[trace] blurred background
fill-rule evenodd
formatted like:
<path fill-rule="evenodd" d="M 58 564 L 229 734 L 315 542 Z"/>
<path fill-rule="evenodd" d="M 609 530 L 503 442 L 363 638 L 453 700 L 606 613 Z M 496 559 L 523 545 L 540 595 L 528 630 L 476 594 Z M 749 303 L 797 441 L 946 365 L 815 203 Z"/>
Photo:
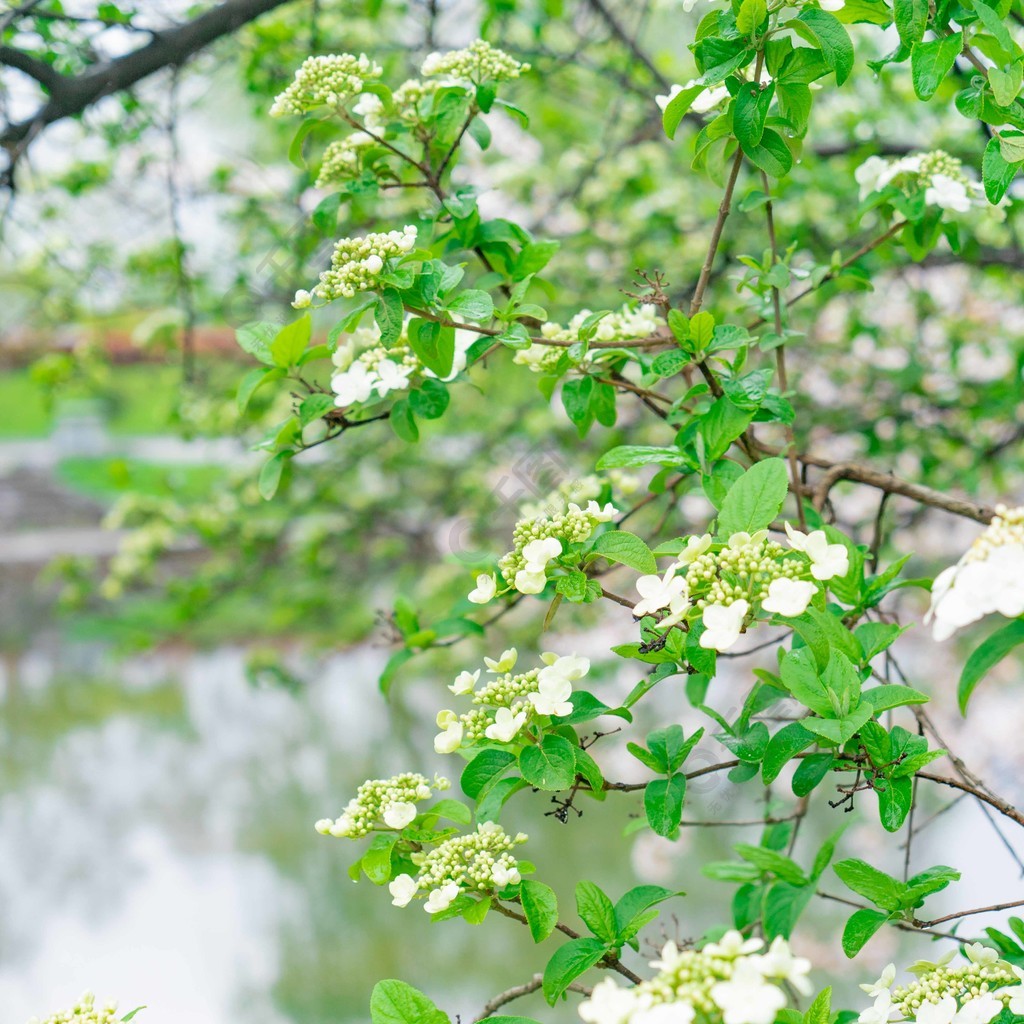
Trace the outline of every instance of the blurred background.
<path fill-rule="evenodd" d="M 609 0 L 108 2 L 42 0 L 0 7 L 0 135 L 5 155 L 0 231 L 0 1024 L 67 1007 L 86 987 L 155 1023 L 342 1024 L 363 1020 L 374 980 L 398 975 L 470 1020 L 490 996 L 540 970 L 554 940 L 538 951 L 511 921 L 435 924 L 347 874 L 348 844 L 316 836 L 312 821 L 337 814 L 361 780 L 403 770 L 458 772 L 432 751 L 433 717 L 454 674 L 513 643 L 536 654 L 536 609 L 524 606 L 486 634 L 403 661 L 400 623 L 469 614 L 470 567 L 504 551 L 519 509 L 558 488 L 588 488 L 597 452 L 617 443 L 667 443 L 663 426 L 623 403 L 616 428 L 597 430 L 585 443 L 512 358 L 472 377 L 443 423 L 411 447 L 376 425 L 307 452 L 273 502 L 259 497 L 257 440 L 287 413 L 287 401 L 260 395 L 240 414 L 234 392 L 252 361 L 234 342 L 235 329 L 253 320 L 288 321 L 292 293 L 314 279 L 335 236 L 415 218 L 414 199 L 345 197 L 336 224 L 313 221 L 316 171 L 289 163 L 290 126 L 267 118 L 269 103 L 308 53 L 368 51 L 400 83 L 429 51 L 463 45 L 481 33 L 536 68 L 509 92 L 531 126 L 495 112 L 487 152 L 469 145 L 457 179 L 477 186 L 484 217 L 511 217 L 562 246 L 543 283 L 552 319 L 622 304 L 637 268 L 665 270 L 673 296 L 687 295 L 699 269 L 721 187 L 689 169 L 693 125 L 669 144 L 653 97 L 696 73 L 686 46 L 703 11 L 663 0 L 634 4 Z M 1022 499 L 1024 321 L 1019 202 L 977 218 L 917 265 L 889 248 L 867 258 L 881 283 L 870 293 L 856 272 L 801 308 L 807 343 L 792 350 L 798 437 L 803 448 L 831 458 L 858 457 L 905 477 L 993 501 Z M 957 81 L 909 119 L 907 69 L 875 75 L 860 64 L 851 90 L 817 104 L 810 147 L 776 207 L 782 239 L 819 264 L 878 233 L 870 213 L 860 216 L 853 171 L 867 156 L 943 147 L 977 169 L 986 138 L 951 108 Z M 510 825 L 531 833 L 530 857 L 569 908 L 577 870 L 616 893 L 642 880 L 686 889 L 664 931 L 680 938 L 726 922 L 733 887 L 702 879 L 698 866 L 758 832 L 742 826 L 685 829 L 675 845 L 632 827 L 640 802 L 631 796 L 560 823 L 542 793 L 512 807 Z M 985 625 L 940 649 L 918 625 L 896 649 L 909 682 L 931 694 L 946 743 L 1010 801 L 1022 799 L 1017 666 L 1005 663 L 978 691 L 967 723 L 956 713 L 955 679 Z M 975 803 L 923 793 L 913 867 L 951 863 L 965 879 L 927 904 L 932 915 L 1020 895 L 1020 836 L 999 833 Z M 882 563 L 913 549 L 908 576 L 928 576 L 963 553 L 977 526 L 842 484 L 833 502 L 838 524 L 869 544 L 882 524 Z M 892 957 L 928 955 L 927 939 L 884 931 L 850 969 L 833 941 L 846 910 L 825 900 L 813 908 L 795 944 L 848 999 Z M 639 678 L 607 649 L 636 637 L 628 613 L 587 606 L 565 609 L 544 647 L 594 657 L 597 694 L 613 705 Z M 874 806 L 833 810 L 820 798 L 796 849 L 803 864 L 837 825 L 848 825 L 840 851 L 898 871 L 904 855 L 880 833 Z M 732 220 L 713 300 L 721 318 L 743 314 L 737 257 L 765 248 L 758 218 Z M 666 538 L 702 529 L 711 513 L 697 483 L 634 520 L 638 533 Z M 744 790 L 717 776 L 689 790 L 687 818 L 736 822 L 760 813 Z M 723 713 L 738 706 L 769 651 L 730 661 L 710 697 Z M 705 725 L 679 692 L 662 685 L 640 728 L 665 719 Z M 610 741 L 600 757 L 609 777 L 642 778 L 621 744 Z M 892 41 L 870 26 L 854 26 L 859 54 L 880 56 Z M 890 601 L 906 622 L 920 621 L 926 594 L 901 590 Z M 524 1000 L 518 1007 L 554 1024 L 574 1019 L 573 1009 Z M 623 507 L 645 494 L 644 475 L 611 481 Z M 725 751 L 707 738 L 693 757 L 713 764 Z M 208 17 L 199 47 L 179 30 Z M 999 918 L 977 917 L 961 933 L 975 936 Z M 158 47 L 147 74 L 137 51 Z M 645 953 L 666 937 L 652 928 Z"/>

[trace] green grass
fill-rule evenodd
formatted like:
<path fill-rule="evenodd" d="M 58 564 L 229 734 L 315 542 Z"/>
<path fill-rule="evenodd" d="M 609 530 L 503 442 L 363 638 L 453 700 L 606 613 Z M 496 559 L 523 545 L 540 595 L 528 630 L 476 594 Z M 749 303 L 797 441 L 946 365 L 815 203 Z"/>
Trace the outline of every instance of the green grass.
<path fill-rule="evenodd" d="M 208 495 L 215 484 L 223 478 L 224 468 L 211 465 L 164 465 L 117 457 L 88 458 L 80 457 L 63 460 L 57 467 L 57 477 L 64 485 L 77 492 L 102 501 L 112 500 L 128 492 L 147 496 L 168 497 L 172 496 L 183 501 L 200 499 Z"/>
<path fill-rule="evenodd" d="M 113 435 L 131 436 L 175 433 L 173 415 L 180 397 L 181 371 L 178 365 L 153 363 L 138 363 L 109 366 L 109 376 L 102 388 L 91 389 L 80 383 L 71 384 L 60 391 L 57 415 L 61 401 L 71 405 L 85 401 L 95 405 L 106 420 L 107 427 Z M 0 440 L 49 437 L 54 425 L 54 413 L 48 408 L 44 390 L 31 379 L 30 369 L 0 370 Z M 237 381 L 245 370 L 236 363 L 221 359 L 204 365 L 203 371 L 217 386 Z"/>

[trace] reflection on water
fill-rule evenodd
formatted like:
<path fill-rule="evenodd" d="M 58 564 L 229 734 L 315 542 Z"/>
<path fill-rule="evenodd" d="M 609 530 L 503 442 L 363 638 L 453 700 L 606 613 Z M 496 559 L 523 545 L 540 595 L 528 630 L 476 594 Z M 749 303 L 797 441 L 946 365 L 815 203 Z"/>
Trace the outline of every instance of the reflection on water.
<path fill-rule="evenodd" d="M 360 648 L 303 668 L 315 682 L 298 694 L 246 683 L 242 650 L 170 651 L 113 662 L 102 648 L 64 646 L 59 664 L 44 648 L 33 649 L 5 664 L 0 735 L 0 1024 L 15 1024 L 70 1003 L 85 988 L 119 998 L 124 1009 L 147 1003 L 147 1023 L 344 1024 L 364 1021 L 371 984 L 380 977 L 399 976 L 422 988 L 450 1012 L 472 1019 L 491 995 L 530 977 L 556 945 L 554 938 L 539 952 L 516 922 L 490 919 L 481 930 L 456 921 L 434 926 L 418 908 L 397 911 L 382 890 L 349 881 L 346 870 L 354 846 L 315 835 L 313 820 L 336 812 L 362 779 L 404 769 L 457 773 L 457 765 L 432 753 L 430 724 L 443 684 L 418 683 L 404 689 L 390 718 L 374 684 L 386 652 Z M 629 796 L 563 824 L 543 815 L 549 799 L 538 793 L 512 803 L 508 827 L 530 832 L 529 857 L 562 897 L 564 919 L 572 921 L 571 881 L 579 871 L 613 891 L 642 880 L 688 889 L 664 925 L 670 935 L 690 936 L 723 919 L 731 888 L 701 879 L 697 867 L 704 859 L 728 857 L 728 843 L 740 836 L 755 842 L 757 829 L 688 830 L 674 846 L 649 835 L 638 840 L 621 835 L 640 802 Z M 965 881 L 927 905 L 931 914 L 1016 896 L 1020 873 L 975 808 L 963 800 L 914 846 L 914 869 L 947 862 L 965 870 Z M 844 820 L 850 822 L 841 855 L 862 854 L 896 873 L 902 854 L 881 840 L 870 796 L 852 816 L 829 810 L 824 800 L 802 834 L 797 857 L 808 864 L 820 839 Z M 854 972 L 838 961 L 833 939 L 844 908 L 820 902 L 801 933 L 802 949 L 842 973 L 847 990 L 898 951 L 895 931 L 878 937 Z M 736 819 L 759 813 L 743 793 L 717 778 L 691 787 L 688 816 Z M 1013 763 L 988 763 L 1011 799 L 1020 765 L 1016 748 L 990 735 L 988 749 L 1012 750 Z M 619 744 L 603 754 L 607 772 L 619 778 L 641 776 Z M 554 1024 L 575 1019 L 570 1005 L 551 1010 L 534 998 L 515 1007 Z M 1004 722 L 997 692 L 980 693 L 977 720 Z M 678 717 L 682 698 L 665 687 L 663 708 Z M 721 706 L 728 707 L 728 687 L 749 679 L 748 669 L 724 680 Z M 972 736 L 950 721 L 948 740 L 964 747 Z M 605 698 L 635 681 L 626 677 L 602 684 Z M 695 756 L 718 759 L 721 747 L 707 739 Z M 939 809 L 948 794 L 928 793 L 928 807 Z M 688 732 L 701 721 L 689 710 L 683 717 Z M 987 921 L 978 917 L 964 934 L 977 934 Z M 910 948 L 915 956 L 928 950 L 918 937 Z M 843 892 L 827 875 L 822 888 Z M 1015 718 L 998 729 L 1016 732 Z"/>

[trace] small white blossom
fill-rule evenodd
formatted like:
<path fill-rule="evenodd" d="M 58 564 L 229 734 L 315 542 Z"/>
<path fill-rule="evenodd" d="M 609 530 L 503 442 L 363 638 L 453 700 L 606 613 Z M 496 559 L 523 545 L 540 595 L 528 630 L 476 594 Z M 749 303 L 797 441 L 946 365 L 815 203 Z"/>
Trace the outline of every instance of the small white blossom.
<path fill-rule="evenodd" d="M 767 983 L 754 961 L 740 959 L 729 981 L 716 983 L 710 990 L 710 996 L 723 1012 L 723 1024 L 773 1024 L 776 1014 L 788 1002 L 785 995 L 777 986 Z"/>
<path fill-rule="evenodd" d="M 335 404 L 339 407 L 345 407 L 367 401 L 373 393 L 376 382 L 376 376 L 370 373 L 364 364 L 356 362 L 343 373 L 335 375 L 331 381 L 331 386 L 336 395 Z"/>
<path fill-rule="evenodd" d="M 538 714 L 546 715 L 563 716 L 571 714 L 573 706 L 569 698 L 572 693 L 572 686 L 570 681 L 559 675 L 555 675 L 547 678 L 538 678 L 538 690 L 527 695 Z"/>
<path fill-rule="evenodd" d="M 503 651 L 499 659 L 495 660 L 484 657 L 484 662 L 489 672 L 496 674 L 501 674 L 509 672 L 516 664 L 518 657 L 518 653 L 515 647 Z"/>
<path fill-rule="evenodd" d="M 578 1012 L 581 1019 L 588 1024 L 627 1024 L 636 1005 L 636 998 L 631 990 L 619 987 L 611 978 L 606 978 L 595 985 L 589 998 L 580 1004 Z"/>
<path fill-rule="evenodd" d="M 393 898 L 391 903 L 397 907 L 406 907 L 414 897 L 418 889 L 418 883 L 408 874 L 400 874 L 389 883 L 389 891 Z"/>
<path fill-rule="evenodd" d="M 762 949 L 764 944 L 761 939 L 754 937 L 747 939 L 743 937 L 742 933 L 735 929 L 726 932 L 719 941 L 706 944 L 701 951 L 711 956 L 727 959 L 733 959 L 755 953 Z"/>
<path fill-rule="evenodd" d="M 862 984 L 859 986 L 864 992 L 873 997 L 878 996 L 885 992 L 890 992 L 896 975 L 896 968 L 894 963 L 890 963 L 884 969 L 880 977 L 876 982 L 868 984 Z"/>
<path fill-rule="evenodd" d="M 547 582 L 546 571 L 547 564 L 561 553 L 562 549 L 561 543 L 555 538 L 550 537 L 531 541 L 521 550 L 526 565 L 515 574 L 514 587 L 522 594 L 537 594 L 542 592 Z"/>
<path fill-rule="evenodd" d="M 688 538 L 685 548 L 680 553 L 677 560 L 679 566 L 685 566 L 689 564 L 709 550 L 712 544 L 712 538 L 710 534 L 705 534 L 701 536 L 692 536 Z"/>
<path fill-rule="evenodd" d="M 496 576 L 492 573 L 483 573 L 476 576 L 476 586 L 468 595 L 468 600 L 472 603 L 481 605 L 489 603 L 495 596 L 497 591 Z"/>
<path fill-rule="evenodd" d="M 502 707 L 496 710 L 494 723 L 486 727 L 485 734 L 487 738 L 501 742 L 509 742 L 515 737 L 526 721 L 526 712 L 521 712 L 514 714 L 510 708 Z"/>
<path fill-rule="evenodd" d="M 971 199 L 964 183 L 943 174 L 937 174 L 932 177 L 931 185 L 925 191 L 925 202 L 930 205 L 934 205 L 944 209 L 962 213 L 968 211 L 972 205 Z"/>
<path fill-rule="evenodd" d="M 729 605 L 715 604 L 706 606 L 701 617 L 706 628 L 700 639 L 700 645 L 705 648 L 721 651 L 727 650 L 738 640 L 749 605 L 746 600 L 740 599 Z"/>
<path fill-rule="evenodd" d="M 413 821 L 416 816 L 416 807 L 412 802 L 398 801 L 387 806 L 383 813 L 383 820 L 388 827 L 399 830 L 405 827 Z"/>
<path fill-rule="evenodd" d="M 409 384 L 409 378 L 412 372 L 412 368 L 406 365 L 396 363 L 388 358 L 378 362 L 377 369 L 378 379 L 374 386 L 379 396 L 384 397 L 391 391 L 408 389 Z"/>
<path fill-rule="evenodd" d="M 811 561 L 811 572 L 815 579 L 824 581 L 837 576 L 843 576 L 849 571 L 849 554 L 846 546 L 840 543 L 830 544 L 824 531 L 820 530 L 805 534 L 792 528 L 787 521 L 785 527 L 792 549 L 806 553 Z"/>
<path fill-rule="evenodd" d="M 310 292 L 300 288 L 295 294 L 292 304 L 293 308 L 299 309 L 308 308 L 312 302 L 312 296 Z"/>
<path fill-rule="evenodd" d="M 435 736 L 434 743 L 435 752 L 442 754 L 451 753 L 458 749 L 462 741 L 464 730 L 464 726 L 457 716 L 451 711 L 446 710 L 439 713 L 437 717 L 437 724 L 443 731 Z"/>
<path fill-rule="evenodd" d="M 474 688 L 480 677 L 480 671 L 478 668 L 475 672 L 471 673 L 467 670 L 460 672 L 452 684 L 448 687 L 451 692 L 456 695 L 465 695 L 473 692 Z"/>
<path fill-rule="evenodd" d="M 817 586 L 809 581 L 794 580 L 786 577 L 779 577 L 771 582 L 768 589 L 768 597 L 763 601 L 761 606 L 764 610 L 787 617 L 803 615 L 817 590 Z"/>
<path fill-rule="evenodd" d="M 804 995 L 809 995 L 813 988 L 808 977 L 812 963 L 806 958 L 794 956 L 787 941 L 781 936 L 776 936 L 767 952 L 755 958 L 757 965 L 764 977 L 789 983 L 797 991 Z"/>
<path fill-rule="evenodd" d="M 637 581 L 636 588 L 642 599 L 633 607 L 633 615 L 639 618 L 664 608 L 668 609 L 671 614 L 677 614 L 687 606 L 689 598 L 686 576 L 676 575 L 676 566 L 671 566 L 663 577 L 654 574 L 641 576 Z"/>
<path fill-rule="evenodd" d="M 424 904 L 424 910 L 431 915 L 447 909 L 460 893 L 460 886 L 455 882 L 449 882 L 438 888 L 431 890 Z"/>

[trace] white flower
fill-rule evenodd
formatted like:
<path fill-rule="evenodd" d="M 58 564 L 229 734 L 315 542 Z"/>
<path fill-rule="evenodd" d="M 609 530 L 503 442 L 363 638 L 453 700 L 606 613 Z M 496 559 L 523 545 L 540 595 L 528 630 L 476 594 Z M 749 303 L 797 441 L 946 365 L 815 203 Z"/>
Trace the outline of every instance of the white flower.
<path fill-rule="evenodd" d="M 684 87 L 677 83 L 671 85 L 670 92 L 666 95 L 662 94 L 655 97 L 655 101 L 658 107 L 663 111 L 665 110 L 672 99 L 682 91 Z"/>
<path fill-rule="evenodd" d="M 728 87 L 723 86 L 706 89 L 695 97 L 690 107 L 691 111 L 697 114 L 706 113 L 718 106 L 729 97 Z"/>
<path fill-rule="evenodd" d="M 694 1008 L 691 1004 L 681 1001 L 676 1001 L 669 1003 L 662 1003 L 646 1008 L 641 1007 L 629 1017 L 629 1024 L 690 1024 L 695 1019 L 696 1013 Z"/>
<path fill-rule="evenodd" d="M 957 1013 L 957 1007 L 956 1000 L 950 995 L 946 995 L 938 1003 L 924 1002 L 918 1007 L 915 1017 L 917 1024 L 951 1024 Z"/>
<path fill-rule="evenodd" d="M 572 712 L 573 705 L 568 699 L 572 693 L 571 681 L 561 676 L 553 675 L 543 679 L 543 671 L 538 677 L 538 690 L 527 695 L 538 714 L 544 715 L 565 716 Z"/>
<path fill-rule="evenodd" d="M 984 966 L 995 964 L 999 959 L 999 955 L 998 951 L 979 942 L 965 944 L 963 951 L 967 958 L 973 963 Z"/>
<path fill-rule="evenodd" d="M 367 272 L 373 275 L 379 274 L 383 267 L 383 261 L 379 255 L 372 254 L 363 261 L 363 265 Z"/>
<path fill-rule="evenodd" d="M 815 579 L 824 581 L 837 576 L 843 576 L 849 571 L 849 555 L 845 545 L 840 543 L 830 544 L 824 531 L 820 530 L 807 534 L 794 530 L 787 521 L 785 526 L 791 547 L 808 555 L 811 561 L 811 572 Z"/>
<path fill-rule="evenodd" d="M 971 199 L 964 184 L 942 173 L 933 175 L 930 186 L 925 191 L 925 202 L 930 205 L 935 205 L 943 209 L 959 212 L 967 212 L 971 207 Z"/>
<path fill-rule="evenodd" d="M 526 565 L 515 574 L 514 586 L 519 592 L 525 594 L 536 594 L 541 592 L 546 584 L 546 568 L 549 561 L 561 554 L 562 548 L 561 543 L 556 537 L 532 540 L 522 548 L 522 554 L 525 560 Z"/>
<path fill-rule="evenodd" d="M 954 1018 L 955 1024 L 988 1024 L 994 1017 L 1002 1012 L 1003 1006 L 1001 999 L 991 992 L 985 992 L 966 1001 Z"/>
<path fill-rule="evenodd" d="M 785 994 L 777 987 L 765 981 L 756 963 L 749 959 L 742 959 L 737 962 L 732 976 L 729 981 L 716 983 L 710 990 L 710 996 L 723 1012 L 723 1024 L 772 1024 L 777 1013 L 787 1002 Z"/>
<path fill-rule="evenodd" d="M 394 829 L 402 829 L 413 821 L 416 816 L 416 808 L 414 803 L 403 801 L 396 801 L 387 806 L 383 812 L 383 820 L 388 827 Z"/>
<path fill-rule="evenodd" d="M 591 500 L 584 511 L 597 522 L 601 523 L 611 521 L 620 511 L 611 503 L 606 503 L 602 508 L 596 501 Z M 572 508 L 572 504 L 570 504 L 570 511 Z"/>
<path fill-rule="evenodd" d="M 292 306 L 297 309 L 308 308 L 312 302 L 312 294 L 307 290 L 303 289 L 299 289 L 295 294 Z"/>
<path fill-rule="evenodd" d="M 317 832 L 322 835 L 330 835 L 330 830 L 334 823 L 332 819 L 326 818 L 317 820 L 314 827 Z"/>
<path fill-rule="evenodd" d="M 889 992 L 895 979 L 896 972 L 895 963 L 890 963 L 884 969 L 880 977 L 876 982 L 869 984 L 862 984 L 859 986 L 864 992 L 873 997 L 877 997 L 885 992 Z"/>
<path fill-rule="evenodd" d="M 504 651 L 498 660 L 493 660 L 484 656 L 485 664 L 489 672 L 495 674 L 503 674 L 510 671 L 515 666 L 517 659 L 517 652 L 516 648 L 511 648 Z"/>
<path fill-rule="evenodd" d="M 845 0 L 819 0 L 819 4 L 822 10 L 830 12 L 835 12 L 843 9 L 845 5 Z"/>
<path fill-rule="evenodd" d="M 743 935 L 737 930 L 729 930 L 719 941 L 706 944 L 702 951 L 711 956 L 730 959 L 758 952 L 763 946 L 763 940 L 756 938 L 744 939 Z"/>
<path fill-rule="evenodd" d="M 496 710 L 494 723 L 487 726 L 485 730 L 485 737 L 501 742 L 510 742 L 524 725 L 527 717 L 525 711 L 513 715 L 511 708 L 501 707 Z"/>
<path fill-rule="evenodd" d="M 766 978 L 785 981 L 803 995 L 809 995 L 812 989 L 808 974 L 811 968 L 811 963 L 808 959 L 794 956 L 786 940 L 781 936 L 776 936 L 767 952 L 756 958 L 759 969 Z"/>
<path fill-rule="evenodd" d="M 587 1024 L 626 1024 L 636 1006 L 636 997 L 631 990 L 621 988 L 610 978 L 605 978 L 595 986 L 589 998 L 580 1004 L 578 1010 L 580 1018 Z"/>
<path fill-rule="evenodd" d="M 633 608 L 633 616 L 640 617 L 652 614 L 659 609 L 668 608 L 671 614 L 678 614 L 688 605 L 689 597 L 686 576 L 676 574 L 676 566 L 671 566 L 663 577 L 654 574 L 641 576 L 637 581 L 636 588 L 642 599 Z"/>
<path fill-rule="evenodd" d="M 377 364 L 376 371 L 379 379 L 375 385 L 375 389 L 380 397 L 385 397 L 391 390 L 403 390 L 407 388 L 409 378 L 413 371 L 412 367 L 396 363 L 389 359 L 384 359 Z"/>
<path fill-rule="evenodd" d="M 352 830 L 353 824 L 351 816 L 347 813 L 344 813 L 334 821 L 329 830 L 329 833 L 332 837 L 339 838 L 347 837 Z"/>
<path fill-rule="evenodd" d="M 437 724 L 443 731 L 435 736 L 434 743 L 435 752 L 442 754 L 451 753 L 458 749 L 462 741 L 464 730 L 464 726 L 454 712 L 447 710 L 442 710 L 437 717 Z"/>
<path fill-rule="evenodd" d="M 761 544 L 767 537 L 768 530 L 761 530 L 756 532 L 752 535 L 745 531 L 739 531 L 731 535 L 728 541 L 728 548 L 732 550 L 738 550 L 748 547 L 755 547 Z"/>
<path fill-rule="evenodd" d="M 451 692 L 456 695 L 465 695 L 473 692 L 475 685 L 479 681 L 480 671 L 478 668 L 475 672 L 471 673 L 467 670 L 461 671 L 452 684 L 448 687 Z"/>
<path fill-rule="evenodd" d="M 714 604 L 706 606 L 703 611 L 702 619 L 706 629 L 700 639 L 700 645 L 705 648 L 725 651 L 734 644 L 739 637 L 745 617 L 750 608 L 746 600 L 740 599 L 730 605 Z"/>
<path fill-rule="evenodd" d="M 1024 985 L 1019 984 L 1011 989 L 1011 996 L 1008 1004 L 1010 1012 L 1018 1016 L 1024 1015 Z M 1024 971 L 1013 965 L 1012 969 L 1019 982 L 1024 982 Z"/>
<path fill-rule="evenodd" d="M 521 881 L 521 876 L 517 867 L 509 868 L 500 863 L 496 863 L 491 871 L 491 878 L 495 888 L 501 889 L 509 885 L 513 885 Z"/>
<path fill-rule="evenodd" d="M 860 188 L 860 199 L 862 200 L 872 193 L 880 191 L 891 180 L 890 167 L 889 161 L 877 156 L 871 156 L 858 167 L 853 175 Z"/>
<path fill-rule="evenodd" d="M 405 907 L 410 903 L 418 889 L 418 882 L 408 874 L 401 874 L 389 883 L 389 891 L 393 898 L 392 905 L 399 907 Z"/>
<path fill-rule="evenodd" d="M 460 890 L 459 885 L 453 881 L 449 881 L 439 888 L 431 890 L 424 904 L 424 908 L 427 913 L 433 914 L 447 909 L 459 894 Z"/>
<path fill-rule="evenodd" d="M 805 612 L 818 587 L 809 581 L 803 581 L 780 577 L 770 583 L 767 597 L 762 603 L 762 609 L 787 617 L 799 616 Z"/>
<path fill-rule="evenodd" d="M 677 563 L 681 567 L 689 564 L 710 549 L 712 542 L 712 538 L 710 534 L 705 534 L 701 536 L 691 536 L 687 541 L 686 546 L 678 556 Z"/>
<path fill-rule="evenodd" d="M 483 605 L 488 603 L 495 597 L 497 589 L 496 578 L 493 573 L 489 574 L 484 573 L 477 575 L 475 588 L 468 594 L 468 599 L 471 603 Z"/>
<path fill-rule="evenodd" d="M 363 402 L 370 398 L 376 382 L 375 376 L 371 375 L 363 363 L 354 363 L 348 370 L 343 373 L 335 375 L 331 381 L 331 386 L 336 395 L 335 405 L 341 407 Z"/>
<path fill-rule="evenodd" d="M 516 590 L 525 595 L 533 595 L 541 593 L 547 584 L 546 572 L 542 570 L 531 570 L 523 569 L 516 572 L 514 584 Z"/>
<path fill-rule="evenodd" d="M 673 972 L 684 958 L 683 954 L 673 941 L 668 941 L 662 949 L 659 960 L 651 961 L 650 966 L 656 970 L 665 973 Z M 710 944 L 705 950 L 709 948 L 715 944 Z"/>
<path fill-rule="evenodd" d="M 897 1008 L 893 1006 L 891 993 L 887 987 L 875 992 L 875 1001 L 871 1007 L 861 1012 L 858 1019 L 859 1024 L 888 1024 L 893 1021 L 900 1020 L 902 1015 Z"/>
<path fill-rule="evenodd" d="M 559 656 L 552 652 L 545 652 L 540 656 L 545 665 L 540 671 L 538 677 L 541 681 L 558 678 L 572 682 L 577 681 L 588 674 L 590 667 L 589 659 L 575 655 L 565 656 Z"/>

